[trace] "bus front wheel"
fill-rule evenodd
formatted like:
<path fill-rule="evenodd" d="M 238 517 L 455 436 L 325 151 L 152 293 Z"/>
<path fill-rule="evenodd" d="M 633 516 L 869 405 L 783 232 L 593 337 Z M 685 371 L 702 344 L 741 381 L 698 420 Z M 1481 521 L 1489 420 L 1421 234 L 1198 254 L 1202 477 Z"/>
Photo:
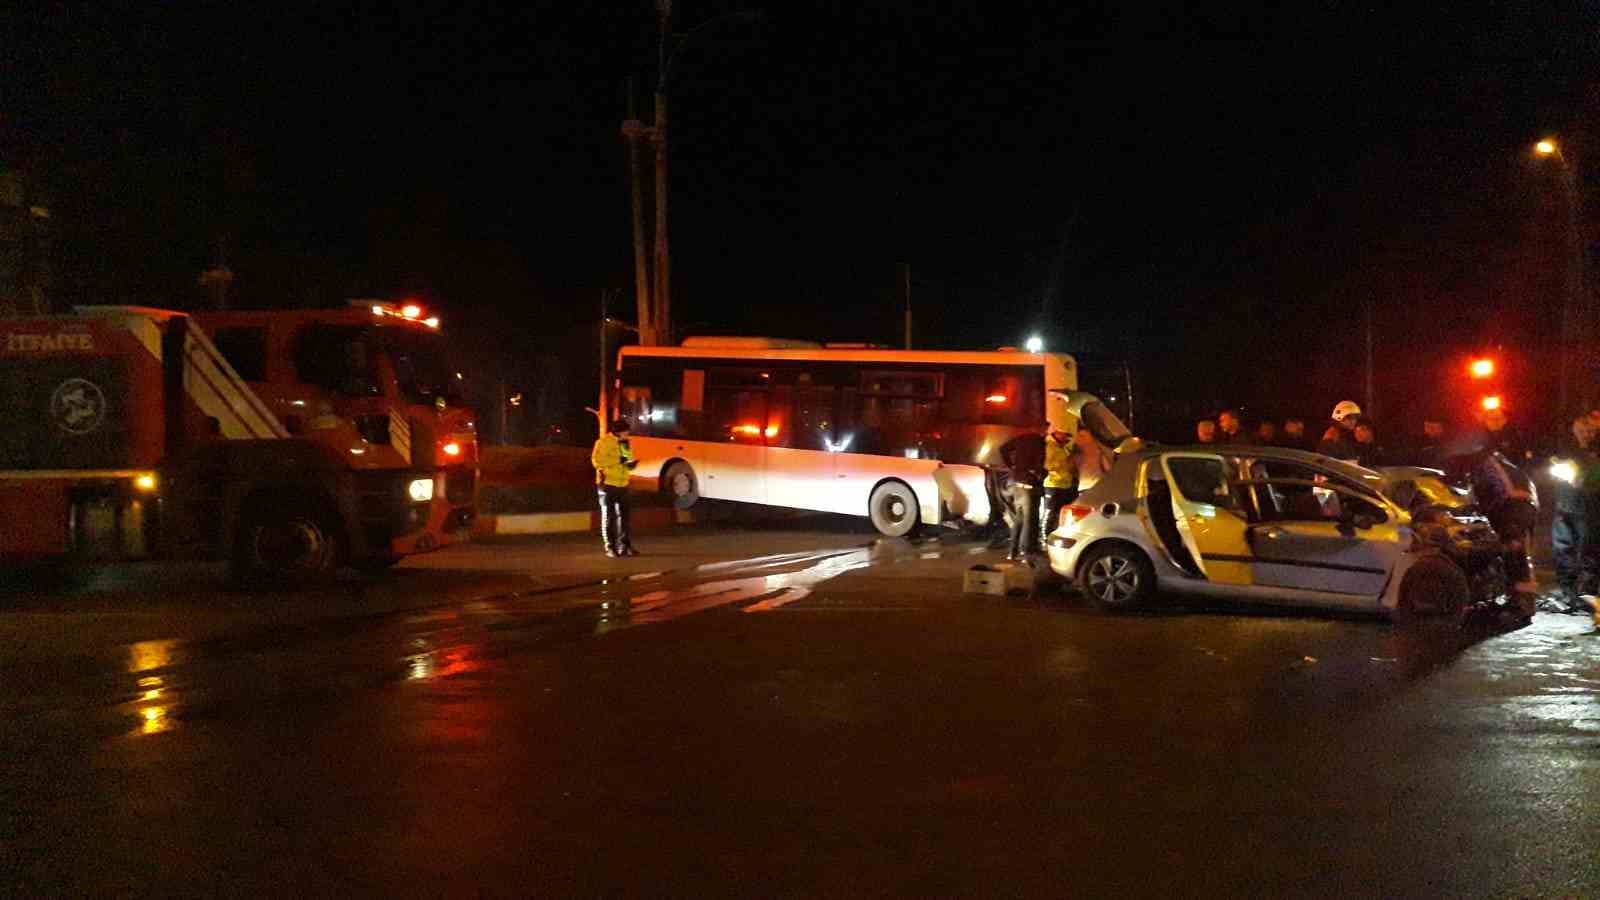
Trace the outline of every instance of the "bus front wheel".
<path fill-rule="evenodd" d="M 695 472 L 687 462 L 677 461 L 670 464 L 661 475 L 660 482 L 662 491 L 672 502 L 675 509 L 686 510 L 690 508 L 699 500 L 698 484 Z"/>
<path fill-rule="evenodd" d="M 890 537 L 902 537 L 910 533 L 917 526 L 919 519 L 919 509 L 916 496 L 909 486 L 900 481 L 887 481 L 874 488 L 869 500 L 869 515 L 873 525 L 880 534 Z"/>

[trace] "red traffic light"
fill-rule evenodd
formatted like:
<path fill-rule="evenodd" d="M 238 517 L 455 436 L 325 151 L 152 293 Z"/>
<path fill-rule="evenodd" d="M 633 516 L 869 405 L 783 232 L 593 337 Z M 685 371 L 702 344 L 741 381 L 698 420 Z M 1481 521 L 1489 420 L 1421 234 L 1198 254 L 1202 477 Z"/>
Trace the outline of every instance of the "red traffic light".
<path fill-rule="evenodd" d="M 1488 357 L 1484 357 L 1473 360 L 1469 367 L 1469 371 L 1472 377 L 1479 379 L 1489 378 L 1494 374 L 1496 367 L 1494 360 Z"/>

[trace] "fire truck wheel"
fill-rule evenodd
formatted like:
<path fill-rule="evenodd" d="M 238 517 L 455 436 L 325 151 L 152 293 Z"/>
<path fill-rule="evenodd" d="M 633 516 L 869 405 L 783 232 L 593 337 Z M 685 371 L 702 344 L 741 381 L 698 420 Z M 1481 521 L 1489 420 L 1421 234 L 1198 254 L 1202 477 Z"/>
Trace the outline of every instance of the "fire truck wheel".
<path fill-rule="evenodd" d="M 241 524 L 233 561 L 234 574 L 247 581 L 301 582 L 326 578 L 334 573 L 340 562 L 340 543 L 331 517 L 312 507 L 267 507 L 247 513 Z"/>

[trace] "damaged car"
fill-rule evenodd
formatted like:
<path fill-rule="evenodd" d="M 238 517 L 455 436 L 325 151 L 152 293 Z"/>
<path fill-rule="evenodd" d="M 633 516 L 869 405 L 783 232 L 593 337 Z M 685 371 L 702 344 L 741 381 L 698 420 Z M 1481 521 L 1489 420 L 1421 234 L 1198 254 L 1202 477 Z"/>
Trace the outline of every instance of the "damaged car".
<path fill-rule="evenodd" d="M 1267 604 L 1368 611 L 1403 619 L 1461 615 L 1484 604 L 1499 603 L 1506 589 L 1497 536 L 1487 520 L 1475 511 L 1470 493 L 1447 485 L 1436 471 L 1420 469 L 1371 470 L 1295 449 L 1248 446 L 1169 447 L 1140 444 L 1090 397 L 1076 395 L 1069 400 L 1085 422 L 1095 421 L 1098 438 L 1119 451 L 1111 471 L 1067 508 L 1046 543 L 1050 568 L 1103 608 L 1124 609 L 1149 604 L 1161 593 Z"/>

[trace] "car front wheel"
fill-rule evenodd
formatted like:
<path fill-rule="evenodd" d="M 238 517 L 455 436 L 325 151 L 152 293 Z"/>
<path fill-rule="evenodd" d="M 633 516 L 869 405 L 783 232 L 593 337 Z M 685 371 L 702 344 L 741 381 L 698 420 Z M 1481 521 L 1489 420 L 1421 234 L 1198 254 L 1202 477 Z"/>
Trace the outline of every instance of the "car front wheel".
<path fill-rule="evenodd" d="M 1133 609 L 1147 604 L 1154 595 L 1156 583 L 1153 567 L 1146 556 L 1131 544 L 1113 543 L 1091 549 L 1079 565 L 1078 583 L 1081 591 L 1100 607 L 1111 610 Z"/>

